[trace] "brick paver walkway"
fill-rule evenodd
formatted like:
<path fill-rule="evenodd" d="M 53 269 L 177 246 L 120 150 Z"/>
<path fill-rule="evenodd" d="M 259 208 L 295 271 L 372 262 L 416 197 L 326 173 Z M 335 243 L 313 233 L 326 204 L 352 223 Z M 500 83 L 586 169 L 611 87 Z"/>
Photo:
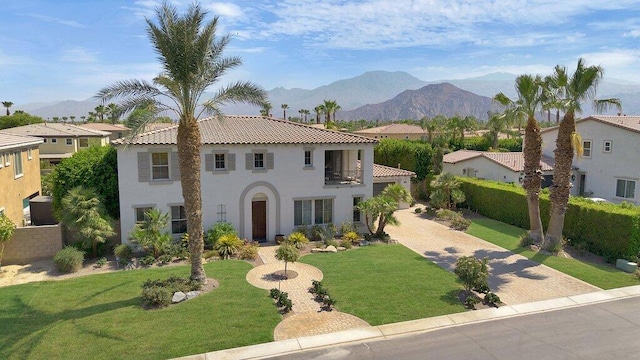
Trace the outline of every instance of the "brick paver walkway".
<path fill-rule="evenodd" d="M 601 290 L 596 287 L 546 266 L 533 261 L 478 238 L 459 231 L 452 230 L 445 226 L 436 222 L 425 219 L 422 214 L 414 214 L 413 209 L 398 210 L 395 214 L 400 222 L 400 226 L 390 226 L 385 229 L 393 239 L 449 271 L 453 271 L 456 262 L 459 257 L 473 255 L 479 258 L 489 257 L 490 272 L 489 287 L 498 295 L 504 303 L 511 305 L 587 293 Z"/>

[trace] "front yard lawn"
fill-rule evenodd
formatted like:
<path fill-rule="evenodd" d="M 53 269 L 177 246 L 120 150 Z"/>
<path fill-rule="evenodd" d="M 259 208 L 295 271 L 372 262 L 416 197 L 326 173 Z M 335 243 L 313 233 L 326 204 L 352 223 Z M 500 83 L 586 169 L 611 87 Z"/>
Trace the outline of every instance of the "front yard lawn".
<path fill-rule="evenodd" d="M 537 253 L 519 245 L 521 235 L 525 234 L 526 230 L 488 218 L 480 218 L 476 219 L 472 219 L 472 224 L 467 231 L 467 233 L 524 256 L 532 260 L 543 264 L 593 285 L 603 289 L 609 289 L 635 285 L 640 285 L 640 281 L 634 276 L 616 269 L 612 266 L 600 264 L 594 264 L 577 259 L 546 255 L 542 253 Z"/>
<path fill-rule="evenodd" d="M 455 275 L 443 269 L 421 256 L 401 245 L 371 245 L 353 250 L 331 254 L 318 253 L 305 256 L 299 261 L 318 267 L 324 274 L 323 284 L 328 290 L 332 298 L 337 300 L 336 308 L 340 311 L 352 314 L 366 321 L 373 326 L 383 324 L 404 321 L 466 311 L 456 296 L 462 288 L 456 281 Z"/>
<path fill-rule="evenodd" d="M 155 269 L 135 270 L 88 276 L 67 280 L 43 282 L 12 286 L 0 289 L 0 359 L 164 359 L 272 341 L 274 328 L 281 319 L 266 291 L 253 287 L 244 279 L 251 267 L 247 262 L 229 260 L 205 264 L 207 275 L 220 281 L 219 288 L 183 303 L 158 310 L 145 310 L 141 308 L 141 285 L 147 279 L 167 278 L 171 275 L 188 276 L 189 266 L 175 266 Z"/>

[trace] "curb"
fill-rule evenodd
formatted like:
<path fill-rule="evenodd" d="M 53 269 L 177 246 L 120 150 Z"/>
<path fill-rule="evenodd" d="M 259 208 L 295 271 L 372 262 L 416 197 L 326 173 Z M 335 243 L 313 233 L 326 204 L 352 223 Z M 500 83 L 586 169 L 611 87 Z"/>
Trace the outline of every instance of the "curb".
<path fill-rule="evenodd" d="M 181 357 L 175 360 L 247 359 L 258 359 L 271 356 L 282 355 L 329 346 L 362 341 L 377 341 L 399 336 L 417 334 L 436 330 L 444 328 L 501 319 L 598 303 L 633 297 L 640 296 L 640 285 L 632 286 L 540 301 L 496 308 L 492 308 L 395 323 L 304 337 L 211 352 Z"/>

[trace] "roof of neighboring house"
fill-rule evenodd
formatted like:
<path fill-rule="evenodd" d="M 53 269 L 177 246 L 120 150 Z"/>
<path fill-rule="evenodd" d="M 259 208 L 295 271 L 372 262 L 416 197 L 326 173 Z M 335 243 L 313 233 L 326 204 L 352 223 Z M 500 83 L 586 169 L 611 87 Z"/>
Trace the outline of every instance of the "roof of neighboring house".
<path fill-rule="evenodd" d="M 110 136 L 109 132 L 94 130 L 71 124 L 53 123 L 46 123 L 33 124 L 10 128 L 2 130 L 15 134 L 45 137 L 101 137 Z"/>
<path fill-rule="evenodd" d="M 592 120 L 624 129 L 629 130 L 633 132 L 640 133 L 640 116 L 628 116 L 624 115 L 620 116 L 610 115 L 592 115 L 585 118 L 580 119 L 575 122 L 578 124 L 585 121 Z M 558 126 L 542 129 L 541 132 L 546 132 L 556 130 Z"/>
<path fill-rule="evenodd" d="M 515 172 L 524 171 L 524 157 L 522 152 L 486 152 L 467 150 L 459 150 L 452 153 L 445 154 L 443 158 L 443 162 L 446 163 L 454 164 L 478 157 L 484 157 Z M 553 158 L 546 155 L 542 155 L 540 163 L 541 169 L 543 171 L 549 171 L 553 170 L 554 162 Z"/>
<path fill-rule="evenodd" d="M 79 125 L 80 126 L 88 129 L 95 130 L 111 132 L 118 131 L 126 131 L 130 130 L 129 128 L 121 124 L 98 123 L 88 123 Z"/>
<path fill-rule="evenodd" d="M 374 162 L 373 167 L 373 178 L 388 177 L 400 177 L 405 176 L 414 177 L 416 176 L 415 172 L 410 171 L 402 169 L 376 164 Z"/>
<path fill-rule="evenodd" d="M 25 146 L 37 145 L 43 143 L 43 139 L 34 137 L 15 134 L 11 134 L 0 130 L 0 150 L 4 150 L 22 147 Z"/>
<path fill-rule="evenodd" d="M 420 126 L 400 123 L 395 123 L 393 124 L 371 128 L 355 131 L 352 133 L 359 134 L 425 134 L 425 132 Z"/>
<path fill-rule="evenodd" d="M 226 115 L 223 119 L 209 118 L 198 120 L 203 144 L 229 145 L 234 144 L 320 144 L 331 143 L 335 144 L 356 143 L 376 144 L 377 140 L 357 135 L 330 130 L 314 128 L 303 124 L 274 118 L 258 116 L 248 116 Z M 178 124 L 170 127 L 140 134 L 129 142 L 125 139 L 119 139 L 112 142 L 113 144 L 152 145 L 168 145 L 177 144 L 177 136 Z"/>

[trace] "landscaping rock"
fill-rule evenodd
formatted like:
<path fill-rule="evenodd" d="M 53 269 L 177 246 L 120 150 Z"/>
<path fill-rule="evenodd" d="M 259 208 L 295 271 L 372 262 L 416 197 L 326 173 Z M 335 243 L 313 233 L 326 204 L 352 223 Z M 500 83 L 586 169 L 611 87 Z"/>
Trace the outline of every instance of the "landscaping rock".
<path fill-rule="evenodd" d="M 190 291 L 185 294 L 187 300 L 195 297 L 199 295 L 200 295 L 201 292 L 199 291 Z"/>
<path fill-rule="evenodd" d="M 317 248 L 312 248 L 311 251 L 311 253 L 315 253 L 322 252 L 323 249 Z"/>
<path fill-rule="evenodd" d="M 177 303 L 183 301 L 187 299 L 187 295 L 183 292 L 179 291 L 180 292 L 175 292 L 172 298 L 172 303 Z"/>
<path fill-rule="evenodd" d="M 325 251 L 328 252 L 336 253 L 338 251 L 335 246 L 331 245 L 330 245 L 326 247 Z"/>
<path fill-rule="evenodd" d="M 347 249 L 344 247 L 337 247 L 337 250 L 340 251 L 344 251 Z"/>
<path fill-rule="evenodd" d="M 631 262 L 625 259 L 617 259 L 616 264 L 616 268 L 617 268 L 628 273 L 633 273 L 638 267 L 637 263 Z"/>
<path fill-rule="evenodd" d="M 364 240 L 360 242 L 360 246 L 365 246 L 370 245 L 370 242 L 366 240 Z"/>

